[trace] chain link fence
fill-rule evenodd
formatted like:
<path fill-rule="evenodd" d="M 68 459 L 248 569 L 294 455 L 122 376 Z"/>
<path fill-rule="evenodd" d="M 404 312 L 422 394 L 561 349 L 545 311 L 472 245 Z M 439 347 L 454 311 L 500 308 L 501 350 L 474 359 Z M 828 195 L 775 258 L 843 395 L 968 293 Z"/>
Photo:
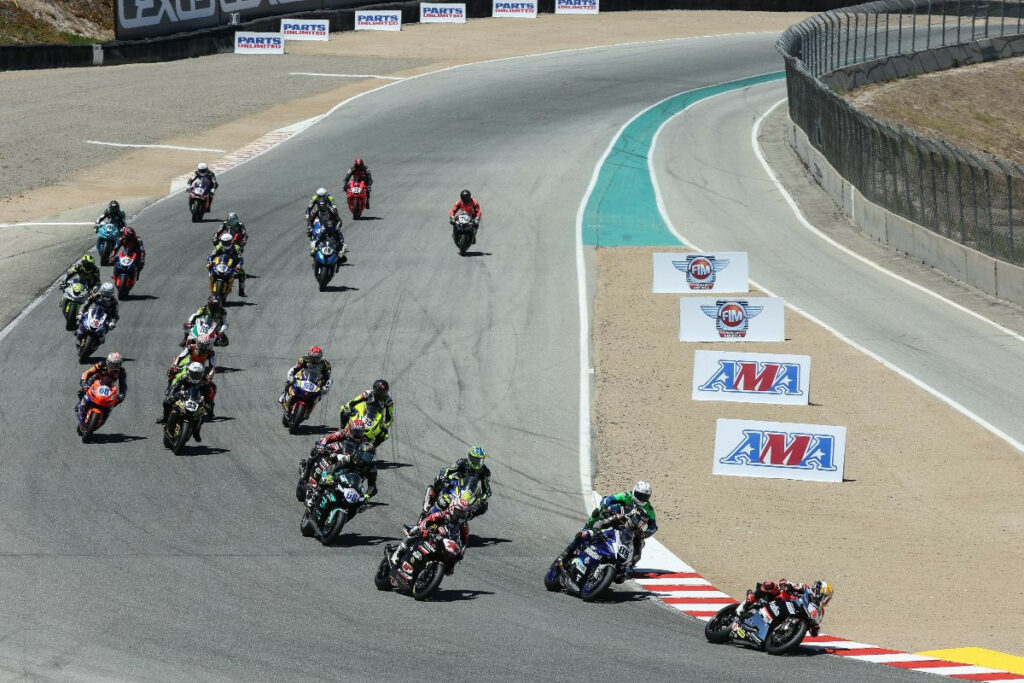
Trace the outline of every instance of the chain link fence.
<path fill-rule="evenodd" d="M 969 152 L 939 139 L 922 136 L 901 126 L 895 127 L 858 110 L 828 85 L 858 80 L 832 78 L 839 72 L 858 68 L 852 65 L 891 62 L 902 56 L 951 52 L 945 62 L 963 63 L 955 47 L 987 39 L 997 40 L 1022 35 L 1024 0 L 980 1 L 885 0 L 834 10 L 809 18 L 787 30 L 777 44 L 786 64 L 790 116 L 831 164 L 870 201 L 957 242 L 1013 264 L 1024 266 L 1024 165 L 989 155 Z M 860 83 L 879 79 L 875 74 Z"/>

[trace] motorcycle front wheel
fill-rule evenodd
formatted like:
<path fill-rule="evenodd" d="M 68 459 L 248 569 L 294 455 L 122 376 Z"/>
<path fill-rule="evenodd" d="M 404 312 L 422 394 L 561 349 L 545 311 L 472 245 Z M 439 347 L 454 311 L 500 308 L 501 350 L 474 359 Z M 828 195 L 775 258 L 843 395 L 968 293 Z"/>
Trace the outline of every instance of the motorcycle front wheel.
<path fill-rule="evenodd" d="M 764 644 L 765 652 L 772 655 L 780 655 L 785 654 L 797 648 L 806 634 L 809 625 L 803 620 L 797 617 L 791 616 L 778 623 L 769 633 Z"/>
<path fill-rule="evenodd" d="M 92 412 L 88 417 L 86 421 L 84 430 L 82 434 L 82 442 L 87 443 L 92 440 L 92 435 L 99 425 L 100 416 L 98 413 Z"/>
<path fill-rule="evenodd" d="M 720 644 L 728 641 L 733 616 L 734 617 L 737 607 L 736 605 L 729 605 L 719 610 L 706 624 L 704 634 L 709 643 Z"/>
<path fill-rule="evenodd" d="M 329 529 L 323 535 L 320 540 L 323 545 L 328 546 L 334 543 L 340 535 L 343 528 L 349 517 L 347 511 L 340 510 L 336 515 L 334 520 Z"/>
<path fill-rule="evenodd" d="M 560 572 L 557 559 L 551 564 L 544 578 L 544 585 L 546 590 L 554 592 L 561 590 L 561 584 L 559 580 Z"/>
<path fill-rule="evenodd" d="M 444 575 L 440 562 L 432 561 L 427 564 L 419 573 L 414 580 L 412 587 L 412 595 L 415 600 L 420 601 L 427 599 L 438 587 Z"/>
<path fill-rule="evenodd" d="M 390 573 L 390 565 L 387 558 L 383 558 L 380 562 L 374 576 L 374 584 L 378 591 L 387 591 L 391 590 Z"/>
<path fill-rule="evenodd" d="M 192 425 L 189 420 L 179 419 L 177 422 L 177 430 L 172 442 L 172 452 L 176 455 L 180 455 L 192 434 Z"/>
<path fill-rule="evenodd" d="M 595 600 L 608 588 L 615 576 L 615 568 L 611 565 L 604 564 L 600 566 L 588 577 L 584 581 L 580 591 L 580 596 L 583 601 L 587 602 L 591 602 Z"/>
<path fill-rule="evenodd" d="M 297 402 L 293 408 L 290 415 L 288 427 L 290 434 L 295 434 L 297 429 L 301 423 L 306 417 L 307 406 L 303 403 Z"/>

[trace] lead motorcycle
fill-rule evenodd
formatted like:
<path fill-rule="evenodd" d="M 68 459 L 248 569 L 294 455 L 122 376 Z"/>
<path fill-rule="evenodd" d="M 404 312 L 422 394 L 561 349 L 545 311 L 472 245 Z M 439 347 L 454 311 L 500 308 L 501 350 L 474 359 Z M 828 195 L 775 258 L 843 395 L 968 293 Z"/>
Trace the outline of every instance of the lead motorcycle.
<path fill-rule="evenodd" d="M 459 210 L 453 217 L 452 224 L 452 238 L 461 255 L 465 255 L 467 251 L 472 244 L 477 230 L 477 223 L 474 217 L 467 212 Z"/>
<path fill-rule="evenodd" d="M 90 386 L 84 389 L 84 393 L 76 409 L 77 421 L 77 432 L 81 437 L 84 444 L 91 441 L 93 433 L 104 424 L 113 408 L 119 403 L 120 398 L 116 387 L 110 386 L 109 381 L 97 379 L 92 382 Z"/>
<path fill-rule="evenodd" d="M 352 178 L 345 189 L 348 206 L 350 212 L 354 220 L 360 219 L 365 208 L 367 192 L 367 187 L 365 181 Z"/>
<path fill-rule="evenodd" d="M 88 297 L 89 293 L 89 289 L 75 275 L 63 288 L 60 304 L 61 310 L 65 320 L 65 330 L 70 331 L 75 329 L 78 316 L 82 305 Z"/>
<path fill-rule="evenodd" d="M 203 390 L 198 384 L 193 384 L 177 390 L 173 398 L 172 408 L 163 429 L 163 445 L 171 450 L 176 455 L 180 455 L 184 447 L 193 436 L 197 425 L 201 426 L 207 414 L 206 402 Z"/>
<path fill-rule="evenodd" d="M 80 363 L 86 363 L 90 355 L 104 342 L 106 333 L 115 328 L 116 322 L 110 319 L 109 312 L 102 303 L 98 302 L 88 308 L 80 318 L 75 342 Z"/>
<path fill-rule="evenodd" d="M 112 252 L 121 232 L 120 228 L 116 224 L 109 222 L 105 222 L 96 226 L 97 240 L 96 246 L 100 259 L 100 265 L 105 266 L 109 265 Z"/>
<path fill-rule="evenodd" d="M 197 223 L 201 222 L 203 218 L 211 209 L 213 196 L 212 181 L 209 177 L 197 177 L 186 190 L 189 202 L 189 206 L 192 222 Z"/>
<path fill-rule="evenodd" d="M 742 604 L 725 606 L 705 624 L 705 636 L 709 642 L 719 644 L 731 641 L 755 647 L 773 655 L 783 655 L 796 650 L 809 630 L 817 631 L 824 616 L 824 608 L 832 595 L 822 600 L 816 599 L 811 589 L 806 586 L 800 595 L 785 595 L 770 601 L 754 603 L 749 610 L 741 612 Z"/>
<path fill-rule="evenodd" d="M 550 591 L 566 590 L 579 596 L 584 602 L 592 602 L 605 592 L 613 581 L 621 583 L 627 578 L 634 551 L 634 536 L 645 532 L 648 525 L 647 515 L 636 506 L 598 522 L 593 530 L 590 540 L 581 542 L 575 552 L 563 563 L 556 559 L 551 565 L 544 579 L 545 588 Z"/>

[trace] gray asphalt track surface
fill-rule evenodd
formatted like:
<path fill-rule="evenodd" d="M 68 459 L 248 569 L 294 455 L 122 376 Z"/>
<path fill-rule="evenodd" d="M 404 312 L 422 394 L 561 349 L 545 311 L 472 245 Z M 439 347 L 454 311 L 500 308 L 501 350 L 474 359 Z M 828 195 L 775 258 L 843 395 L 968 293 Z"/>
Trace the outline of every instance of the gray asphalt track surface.
<path fill-rule="evenodd" d="M 654 169 L 664 194 L 667 212 L 683 236 L 706 250 L 749 250 L 751 278 L 966 407 L 1018 441 L 1024 443 L 1024 422 L 1020 418 L 1021 391 L 1019 379 L 1024 362 L 1024 342 L 886 275 L 840 252 L 801 226 L 755 156 L 749 137 L 755 121 L 785 94 L 785 83 L 777 82 L 699 103 L 665 126 L 654 154 Z"/>
<path fill-rule="evenodd" d="M 204 427 L 203 442 L 177 458 L 161 447 L 157 418 L 167 362 L 177 352 L 181 321 L 206 297 L 205 258 L 214 224 L 191 225 L 183 197 L 156 204 L 135 221 L 149 248 L 149 265 L 100 353 L 119 349 L 129 358 L 130 392 L 91 446 L 82 446 L 75 436 L 72 409 L 80 371 L 52 294 L 0 343 L 0 458 L 0 626 L 0 666 L 6 674 L 55 679 L 422 680 L 547 680 L 568 675 L 598 680 L 843 682 L 926 680 L 922 675 L 824 656 L 775 657 L 705 643 L 701 624 L 619 587 L 606 602 L 590 604 L 542 589 L 542 573 L 583 521 L 576 463 L 578 365 L 573 222 L 594 165 L 618 127 L 643 107 L 683 90 L 758 73 L 777 61 L 771 35 L 676 41 L 483 64 L 410 81 L 361 98 L 277 149 L 223 175 L 215 211 L 238 210 L 249 227 L 249 299 L 229 301 L 230 346 L 219 351 L 218 421 Z M 381 449 L 381 504 L 352 520 L 338 548 L 325 548 L 298 533 L 299 507 L 293 497 L 297 461 L 336 418 L 337 406 L 380 376 L 390 378 L 398 410 L 392 440 Z M 384 543 L 415 518 L 426 482 L 474 442 L 487 447 L 495 494 L 489 514 L 472 522 L 473 539 L 463 562 L 429 603 L 375 590 L 371 579 Z M 312 188 L 339 179 L 339 161 L 358 153 L 370 160 L 377 183 L 370 219 L 344 225 L 352 256 L 325 294 L 316 292 L 300 215 Z M 287 367 L 313 343 L 323 345 L 335 368 L 335 388 L 298 437 L 286 434 L 276 401 Z M 464 185 L 484 204 L 485 216 L 475 254 L 460 259 L 450 239 L 444 213 Z"/>

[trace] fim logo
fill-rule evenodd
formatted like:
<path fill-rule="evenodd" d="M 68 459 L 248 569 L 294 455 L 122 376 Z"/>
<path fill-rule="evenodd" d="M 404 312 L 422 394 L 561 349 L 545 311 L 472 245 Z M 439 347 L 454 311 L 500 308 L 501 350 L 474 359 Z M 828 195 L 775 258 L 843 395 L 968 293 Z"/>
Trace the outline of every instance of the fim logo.
<path fill-rule="evenodd" d="M 747 300 L 717 300 L 713 306 L 700 306 L 701 310 L 708 316 L 716 320 L 716 328 L 720 338 L 745 338 L 749 325 L 749 320 L 762 312 L 763 306 L 750 306 Z"/>
<path fill-rule="evenodd" d="M 717 259 L 712 255 L 688 255 L 684 261 L 671 261 L 674 267 L 685 274 L 688 287 L 692 290 L 708 290 L 714 287 L 716 280 L 716 274 L 729 265 L 729 259 Z"/>
<path fill-rule="evenodd" d="M 754 430 L 743 430 L 743 439 L 730 453 L 719 461 L 721 464 L 760 466 L 792 469 L 833 471 L 837 469 L 833 462 L 834 446 L 834 436 L 825 434 L 812 434 L 777 432 Z"/>
<path fill-rule="evenodd" d="M 699 391 L 720 391 L 728 393 L 801 395 L 800 387 L 800 365 L 796 363 L 783 363 L 746 361 L 720 360 L 718 369 L 710 379 L 699 387 Z"/>

